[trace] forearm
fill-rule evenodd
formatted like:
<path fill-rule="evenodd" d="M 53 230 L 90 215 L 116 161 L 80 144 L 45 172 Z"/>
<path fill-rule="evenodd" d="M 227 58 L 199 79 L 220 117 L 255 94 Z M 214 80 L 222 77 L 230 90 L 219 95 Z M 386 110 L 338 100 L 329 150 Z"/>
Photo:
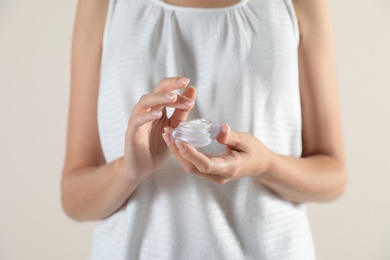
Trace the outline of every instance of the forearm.
<path fill-rule="evenodd" d="M 65 212 L 71 218 L 79 221 L 92 220 L 98 220 L 107 217 L 119 209 L 136 188 L 141 181 L 135 179 L 131 179 L 123 166 L 123 157 L 122 157 L 110 163 L 99 167 L 83 167 L 63 175 L 62 184 L 62 205 Z"/>
<path fill-rule="evenodd" d="M 346 170 L 342 163 L 330 156 L 326 155 L 318 155 L 302 158 L 295 158 L 274 153 L 268 171 L 256 179 L 270 188 L 282 198 L 288 200 L 299 203 L 304 202 L 324 202 L 333 200 L 341 196 L 344 192 L 347 180 L 347 175 Z"/>

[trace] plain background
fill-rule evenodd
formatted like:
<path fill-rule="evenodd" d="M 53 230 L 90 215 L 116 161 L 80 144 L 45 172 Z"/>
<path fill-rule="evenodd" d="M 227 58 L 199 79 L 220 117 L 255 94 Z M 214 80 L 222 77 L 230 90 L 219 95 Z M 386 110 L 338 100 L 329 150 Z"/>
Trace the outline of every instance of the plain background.
<path fill-rule="evenodd" d="M 64 156 L 69 93 L 70 44 L 76 5 L 76 0 L 67 1 L 29 0 L 0 0 L 0 223 L 0 260 L 36 259 L 88 259 L 94 223 L 77 223 L 65 217 L 60 206 L 60 177 Z M 343 129 L 349 169 L 349 184 L 347 194 L 335 202 L 328 204 L 309 204 L 309 216 L 314 236 L 318 260 L 352 259 L 357 260 L 390 260 L 390 160 L 389 156 L 390 110 L 390 0 L 330 0 L 337 50 L 337 65 L 342 111 Z"/>

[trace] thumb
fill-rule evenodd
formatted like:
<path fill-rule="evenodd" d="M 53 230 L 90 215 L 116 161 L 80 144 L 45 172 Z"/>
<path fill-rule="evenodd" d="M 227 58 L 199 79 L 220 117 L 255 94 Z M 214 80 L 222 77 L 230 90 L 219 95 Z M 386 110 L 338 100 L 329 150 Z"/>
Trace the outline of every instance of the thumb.
<path fill-rule="evenodd" d="M 234 150 L 246 151 L 247 147 L 244 142 L 243 134 L 239 132 L 235 131 L 232 131 L 229 125 L 225 124 L 224 124 L 222 125 L 221 126 L 221 130 L 216 139 L 220 143 L 226 145 L 230 148 Z"/>
<path fill-rule="evenodd" d="M 193 107 L 192 107 L 188 110 L 184 110 L 178 109 L 176 108 L 173 113 L 169 120 L 170 124 L 173 128 L 177 127 L 178 124 L 183 121 L 186 120 L 188 115 L 190 111 Z M 195 100 L 196 96 L 196 91 L 195 87 L 191 86 L 184 91 L 182 95 L 192 100 Z"/>

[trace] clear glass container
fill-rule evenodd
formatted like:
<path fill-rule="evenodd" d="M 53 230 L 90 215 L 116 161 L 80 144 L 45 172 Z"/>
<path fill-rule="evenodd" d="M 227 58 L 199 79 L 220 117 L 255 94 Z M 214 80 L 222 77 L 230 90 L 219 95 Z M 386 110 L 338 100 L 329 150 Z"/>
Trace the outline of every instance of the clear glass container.
<path fill-rule="evenodd" d="M 174 139 L 184 141 L 190 144 L 196 148 L 204 147 L 210 144 L 216 138 L 220 131 L 220 127 L 214 124 L 208 119 L 195 119 L 191 120 L 187 120 L 182 122 L 173 130 L 171 134 Z"/>

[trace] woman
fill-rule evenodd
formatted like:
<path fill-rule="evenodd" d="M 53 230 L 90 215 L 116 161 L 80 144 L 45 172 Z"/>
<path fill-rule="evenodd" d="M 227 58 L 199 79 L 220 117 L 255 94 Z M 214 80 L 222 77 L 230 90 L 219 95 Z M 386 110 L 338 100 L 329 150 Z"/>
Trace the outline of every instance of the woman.
<path fill-rule="evenodd" d="M 62 206 L 67 215 L 76 220 L 102 220 L 94 231 L 92 259 L 315 259 L 314 249 L 305 210 L 305 203 L 331 201 L 341 196 L 345 189 L 347 177 L 341 129 L 333 39 L 327 0 L 216 0 L 211 2 L 204 0 L 79 0 L 73 38 L 71 88 L 66 155 L 62 181 Z M 215 155 L 206 155 L 184 142 L 173 140 L 169 132 L 186 118 L 207 118 L 215 122 L 224 122 L 217 140 L 219 144 L 210 150 Z M 215 154 L 221 146 L 227 149 L 224 154 Z"/>

